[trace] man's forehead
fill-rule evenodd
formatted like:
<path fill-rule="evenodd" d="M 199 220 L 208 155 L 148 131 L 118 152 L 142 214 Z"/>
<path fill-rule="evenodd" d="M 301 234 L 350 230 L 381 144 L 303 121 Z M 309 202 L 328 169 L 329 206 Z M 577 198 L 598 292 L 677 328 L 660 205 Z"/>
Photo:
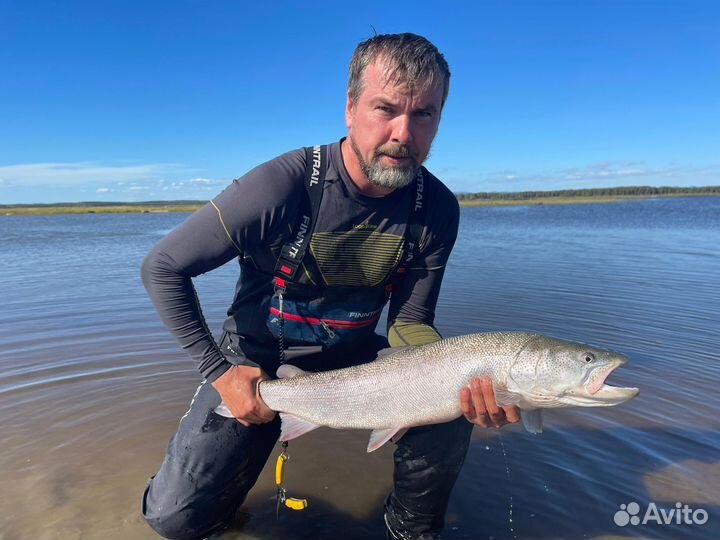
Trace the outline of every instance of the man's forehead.
<path fill-rule="evenodd" d="M 369 89 L 368 98 L 379 97 L 378 93 L 386 94 L 388 98 L 394 96 L 401 97 L 409 96 L 415 101 L 424 103 L 437 101 L 441 105 L 444 87 L 441 77 L 435 76 L 431 80 L 427 79 L 418 81 L 411 85 L 403 75 L 402 70 L 398 70 L 395 66 L 383 59 L 378 59 L 366 68 L 364 75 L 363 93 Z"/>

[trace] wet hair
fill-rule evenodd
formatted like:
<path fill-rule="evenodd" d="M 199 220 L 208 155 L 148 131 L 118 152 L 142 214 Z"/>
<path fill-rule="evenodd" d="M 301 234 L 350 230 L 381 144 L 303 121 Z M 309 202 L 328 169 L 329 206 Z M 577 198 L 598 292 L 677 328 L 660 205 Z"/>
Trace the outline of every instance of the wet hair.
<path fill-rule="evenodd" d="M 384 34 L 376 35 L 358 45 L 351 59 L 349 71 L 348 92 L 353 102 L 357 101 L 363 89 L 363 80 L 365 69 L 379 59 L 387 63 L 387 81 L 394 84 L 406 84 L 411 92 L 424 91 L 432 87 L 438 76 L 443 78 L 443 95 L 442 104 L 444 105 L 449 91 L 450 73 L 448 64 L 444 57 L 434 45 L 424 37 L 410 33 Z"/>

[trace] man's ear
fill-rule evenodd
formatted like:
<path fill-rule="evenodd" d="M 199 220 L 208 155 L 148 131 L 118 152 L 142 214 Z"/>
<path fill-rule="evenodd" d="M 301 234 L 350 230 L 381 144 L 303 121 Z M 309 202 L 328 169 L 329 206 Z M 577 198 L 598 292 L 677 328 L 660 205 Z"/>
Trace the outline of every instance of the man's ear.
<path fill-rule="evenodd" d="M 346 126 L 348 130 L 351 128 L 354 109 L 354 103 L 351 96 L 350 91 L 348 91 L 347 98 L 346 102 L 345 117 Z"/>

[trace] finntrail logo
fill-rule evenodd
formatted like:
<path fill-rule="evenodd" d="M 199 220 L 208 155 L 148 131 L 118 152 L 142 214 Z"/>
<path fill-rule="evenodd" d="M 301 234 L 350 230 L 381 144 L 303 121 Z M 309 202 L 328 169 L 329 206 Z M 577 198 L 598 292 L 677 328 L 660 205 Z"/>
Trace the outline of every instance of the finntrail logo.
<path fill-rule="evenodd" d="M 660 507 L 655 502 L 650 502 L 643 513 L 641 507 L 637 502 L 630 502 L 629 504 L 620 504 L 620 510 L 615 513 L 614 518 L 615 525 L 622 527 L 630 525 L 633 526 L 650 524 L 665 525 L 702 525 L 706 523 L 709 517 L 707 511 L 703 509 L 693 509 L 689 505 L 678 502 L 672 508 Z"/>

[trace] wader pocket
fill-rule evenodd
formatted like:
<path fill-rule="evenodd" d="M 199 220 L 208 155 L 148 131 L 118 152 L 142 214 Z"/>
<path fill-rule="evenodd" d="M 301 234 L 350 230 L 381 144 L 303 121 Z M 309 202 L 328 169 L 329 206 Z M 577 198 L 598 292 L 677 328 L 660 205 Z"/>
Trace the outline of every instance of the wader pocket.
<path fill-rule="evenodd" d="M 336 300 L 329 300 L 325 298 L 308 301 L 295 301 L 285 296 L 283 300 L 282 324 L 281 319 L 279 299 L 276 295 L 271 300 L 267 325 L 271 333 L 277 338 L 282 337 L 286 340 L 332 346 L 364 339 L 373 334 L 385 302 L 385 294 L 382 298 L 371 299 L 365 298 L 363 303 L 359 298 L 344 298 Z"/>

